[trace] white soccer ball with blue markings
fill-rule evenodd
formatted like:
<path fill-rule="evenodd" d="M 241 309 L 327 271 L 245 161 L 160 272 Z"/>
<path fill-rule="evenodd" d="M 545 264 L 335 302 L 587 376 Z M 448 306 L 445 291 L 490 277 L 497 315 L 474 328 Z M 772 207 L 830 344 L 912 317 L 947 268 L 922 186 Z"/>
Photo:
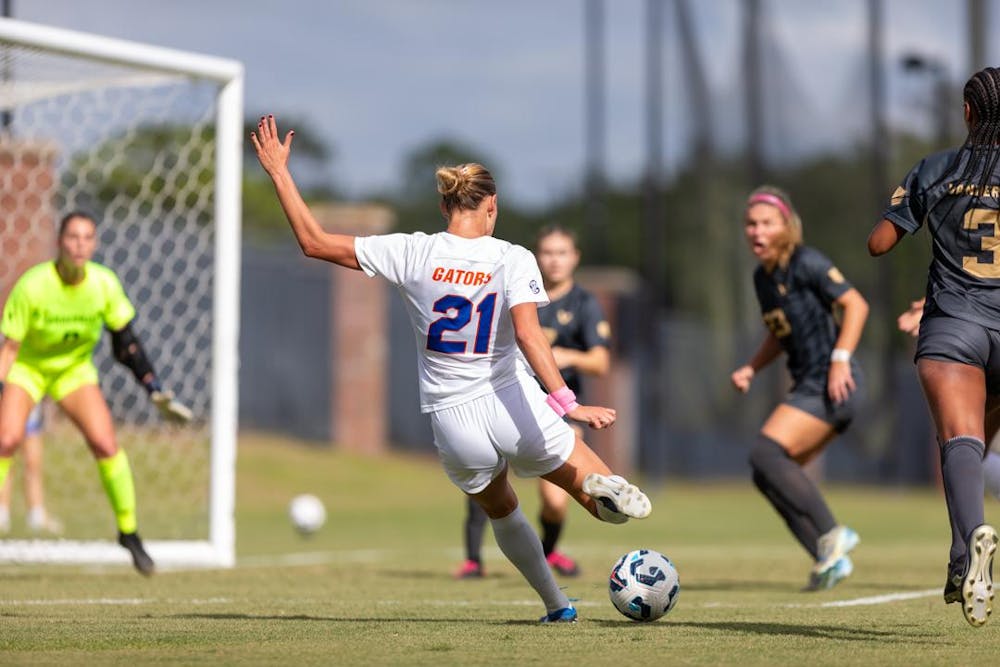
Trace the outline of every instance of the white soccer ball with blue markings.
<path fill-rule="evenodd" d="M 314 533 L 322 527 L 326 519 L 326 513 L 325 508 L 321 500 L 312 494 L 302 494 L 293 498 L 289 505 L 288 511 L 290 520 L 296 529 L 303 535 L 309 535 Z"/>
<path fill-rule="evenodd" d="M 630 619 L 645 622 L 656 620 L 668 613 L 675 605 L 679 597 L 680 587 L 678 573 L 670 559 L 657 551 L 640 549 L 628 553 L 621 557 L 611 570 L 609 581 L 609 593 L 611 601 L 617 610 Z"/>

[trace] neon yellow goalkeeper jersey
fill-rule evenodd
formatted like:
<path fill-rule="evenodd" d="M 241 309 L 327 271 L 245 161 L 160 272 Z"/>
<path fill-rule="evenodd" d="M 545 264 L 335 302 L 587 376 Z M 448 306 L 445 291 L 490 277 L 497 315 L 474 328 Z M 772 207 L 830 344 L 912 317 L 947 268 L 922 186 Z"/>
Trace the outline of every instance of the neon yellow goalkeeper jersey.
<path fill-rule="evenodd" d="M 85 267 L 85 278 L 78 284 L 68 285 L 63 282 L 52 260 L 34 266 L 24 273 L 15 285 L 5 305 L 0 333 L 20 343 L 17 361 L 31 366 L 44 373 L 62 371 L 82 362 L 88 362 L 102 334 L 102 325 L 112 330 L 119 330 L 134 318 L 135 311 L 115 273 L 101 264 L 88 262 Z"/>

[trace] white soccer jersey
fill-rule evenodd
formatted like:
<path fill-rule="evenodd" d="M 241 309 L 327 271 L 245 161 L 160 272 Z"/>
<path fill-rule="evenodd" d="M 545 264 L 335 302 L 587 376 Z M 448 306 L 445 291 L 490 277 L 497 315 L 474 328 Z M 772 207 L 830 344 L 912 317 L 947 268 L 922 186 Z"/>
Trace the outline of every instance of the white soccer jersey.
<path fill-rule="evenodd" d="M 527 372 L 520 360 L 509 309 L 518 304 L 532 302 L 542 305 L 549 303 L 535 257 L 523 247 L 489 236 L 471 239 L 442 232 L 429 235 L 422 233 L 358 237 L 355 241 L 356 256 L 363 271 L 370 276 L 382 276 L 399 288 L 404 298 L 416 339 L 422 412 L 431 412 L 463 403 L 495 391 L 517 381 L 518 373 Z"/>

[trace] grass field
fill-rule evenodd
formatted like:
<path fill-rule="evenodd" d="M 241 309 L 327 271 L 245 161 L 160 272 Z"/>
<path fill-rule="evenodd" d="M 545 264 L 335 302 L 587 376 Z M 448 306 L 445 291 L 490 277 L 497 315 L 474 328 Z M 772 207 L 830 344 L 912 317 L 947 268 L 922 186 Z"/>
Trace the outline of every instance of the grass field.
<path fill-rule="evenodd" d="M 14 566 L 0 567 L 0 663 L 7 664 L 583 665 L 728 664 L 904 665 L 995 663 L 1000 637 L 1000 618 L 978 630 L 966 625 L 957 606 L 945 606 L 940 598 L 948 542 L 944 502 L 936 491 L 835 487 L 828 492 L 837 517 L 858 529 L 863 541 L 855 553 L 856 574 L 832 592 L 800 594 L 809 564 L 770 508 L 754 494 L 750 481 L 714 484 L 674 483 L 650 487 L 655 512 L 648 520 L 620 526 L 600 524 L 575 507 L 564 540 L 565 550 L 580 559 L 584 576 L 566 581 L 568 595 L 579 599 L 579 624 L 541 627 L 535 620 L 544 611 L 533 593 L 487 538 L 487 577 L 480 581 L 453 581 L 449 574 L 460 559 L 462 500 L 432 458 L 359 458 L 276 439 L 244 436 L 240 443 L 238 485 L 238 566 L 232 570 L 163 572 L 146 581 L 127 569 Z M 653 624 L 636 624 L 619 615 L 607 600 L 606 573 L 617 556 L 639 546 L 664 551 L 678 566 L 682 589 L 679 604 L 667 617 Z M 327 503 L 328 523 L 318 535 L 305 540 L 293 533 L 283 513 L 290 496 L 302 492 L 316 493 Z M 538 510 L 533 483 L 516 482 L 529 517 Z M 986 518 L 1000 519 L 999 505 L 989 500 Z"/>

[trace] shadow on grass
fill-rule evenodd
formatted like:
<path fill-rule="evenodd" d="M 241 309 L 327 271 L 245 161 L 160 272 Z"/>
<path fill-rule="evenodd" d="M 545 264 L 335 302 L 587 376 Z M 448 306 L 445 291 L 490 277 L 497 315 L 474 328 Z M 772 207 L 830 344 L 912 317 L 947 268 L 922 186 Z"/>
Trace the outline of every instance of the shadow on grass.
<path fill-rule="evenodd" d="M 721 631 L 729 633 L 811 638 L 829 640 L 838 640 L 872 642 L 903 641 L 909 644 L 941 645 L 949 643 L 946 639 L 935 634 L 919 632 L 903 632 L 843 626 L 819 625 L 810 624 L 800 625 L 770 622 L 728 621 L 699 622 L 687 621 L 676 622 L 666 621 L 659 625 L 665 629 L 676 628 L 688 628 Z M 608 627 L 654 627 L 654 624 L 639 624 L 626 620 L 599 620 L 587 620 L 587 622 Z"/>

